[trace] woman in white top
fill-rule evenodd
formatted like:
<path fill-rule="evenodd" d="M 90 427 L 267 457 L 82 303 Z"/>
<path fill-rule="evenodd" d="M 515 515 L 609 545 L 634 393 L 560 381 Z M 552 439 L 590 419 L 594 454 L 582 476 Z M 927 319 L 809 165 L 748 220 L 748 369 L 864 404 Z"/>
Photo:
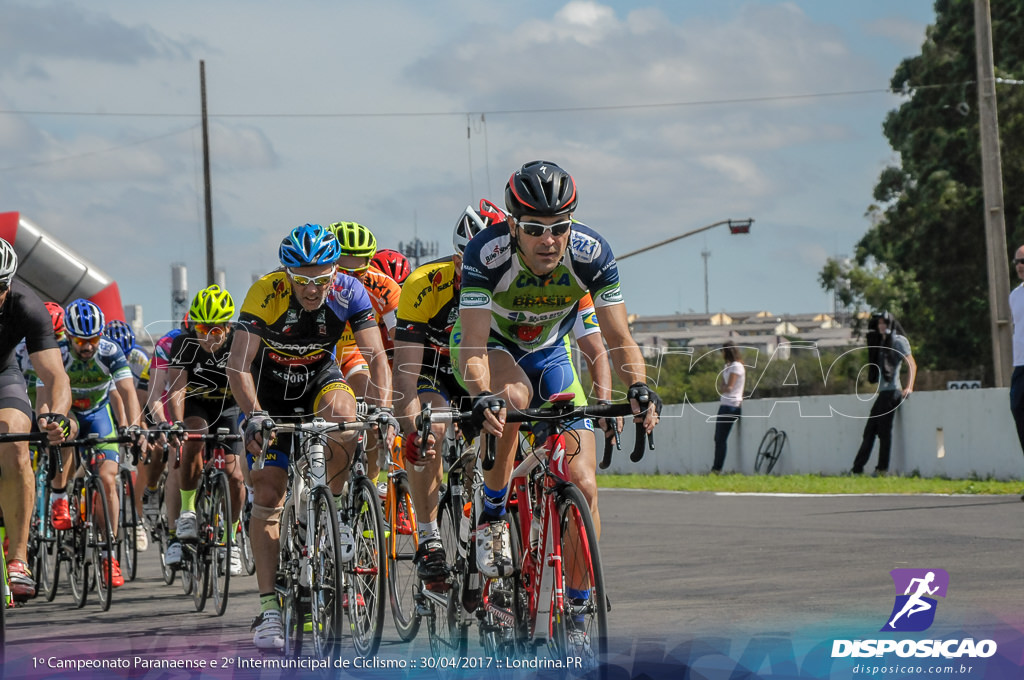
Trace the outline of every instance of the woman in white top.
<path fill-rule="evenodd" d="M 721 396 L 719 411 L 716 418 L 714 463 L 711 472 L 716 474 L 722 471 L 726 455 L 726 441 L 734 422 L 738 419 L 741 413 L 741 407 L 745 382 L 745 369 L 740 360 L 740 350 L 729 340 L 722 347 L 723 356 L 726 366 L 719 375 L 720 383 L 719 392 Z"/>

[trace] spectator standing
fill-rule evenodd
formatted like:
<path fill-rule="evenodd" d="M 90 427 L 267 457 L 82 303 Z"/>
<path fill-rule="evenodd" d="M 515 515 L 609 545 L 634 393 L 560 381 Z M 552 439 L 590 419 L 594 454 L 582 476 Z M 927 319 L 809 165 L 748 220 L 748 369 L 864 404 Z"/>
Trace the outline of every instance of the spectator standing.
<path fill-rule="evenodd" d="M 715 420 L 716 424 L 714 440 L 715 446 L 714 460 L 711 472 L 715 474 L 721 473 L 727 452 L 726 442 L 733 425 L 741 415 L 741 408 L 745 383 L 745 368 L 741 361 L 740 351 L 732 341 L 727 341 L 722 348 L 725 367 L 719 375 L 720 406 Z"/>

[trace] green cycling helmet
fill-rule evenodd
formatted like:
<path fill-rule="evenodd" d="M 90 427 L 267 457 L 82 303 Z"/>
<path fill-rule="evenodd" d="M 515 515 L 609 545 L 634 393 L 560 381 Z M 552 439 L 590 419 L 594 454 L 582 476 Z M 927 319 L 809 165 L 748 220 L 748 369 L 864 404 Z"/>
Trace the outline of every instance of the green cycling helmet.
<path fill-rule="evenodd" d="M 337 222 L 330 225 L 330 230 L 334 232 L 341 247 L 341 256 L 347 256 L 373 258 L 377 250 L 377 243 L 375 237 L 367 227 L 355 222 Z"/>
<path fill-rule="evenodd" d="M 223 323 L 231 320 L 235 310 L 234 302 L 229 292 L 216 285 L 211 285 L 197 293 L 192 302 L 187 316 L 191 322 L 208 324 Z"/>

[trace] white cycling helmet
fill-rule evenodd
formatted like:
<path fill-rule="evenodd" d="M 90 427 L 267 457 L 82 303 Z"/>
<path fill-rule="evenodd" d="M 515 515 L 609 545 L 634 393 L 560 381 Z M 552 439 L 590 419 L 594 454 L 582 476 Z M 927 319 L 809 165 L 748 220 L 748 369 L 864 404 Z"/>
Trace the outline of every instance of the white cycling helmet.
<path fill-rule="evenodd" d="M 456 252 L 460 255 L 464 253 L 465 249 L 469 242 L 476 234 L 485 229 L 488 223 L 480 214 L 470 206 L 467 206 L 463 213 L 458 220 L 453 233 L 453 243 Z"/>
<path fill-rule="evenodd" d="M 0 281 L 9 283 L 17 268 L 18 262 L 17 255 L 12 245 L 4 239 L 0 239 Z"/>

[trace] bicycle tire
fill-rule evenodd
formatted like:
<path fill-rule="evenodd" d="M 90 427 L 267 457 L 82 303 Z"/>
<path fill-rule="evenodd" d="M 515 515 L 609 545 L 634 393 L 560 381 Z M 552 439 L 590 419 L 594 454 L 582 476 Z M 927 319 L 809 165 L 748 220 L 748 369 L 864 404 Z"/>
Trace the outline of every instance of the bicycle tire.
<path fill-rule="evenodd" d="M 383 633 L 384 603 L 387 591 L 386 576 L 386 548 L 383 521 L 379 498 L 375 485 L 366 477 L 359 477 L 350 482 L 348 516 L 355 544 L 354 557 L 343 566 L 347 579 L 348 613 L 353 643 L 357 653 L 365 657 L 373 656 L 378 650 Z"/>
<path fill-rule="evenodd" d="M 340 657 L 343 626 L 342 568 L 337 512 L 332 495 L 325 486 L 312 489 L 309 500 L 313 510 L 313 524 L 309 541 L 312 551 L 309 556 L 310 576 L 310 591 L 311 635 L 314 652 L 321 659 L 330 660 L 330 667 L 334 667 L 333 662 Z"/>
<path fill-rule="evenodd" d="M 31 518 L 27 546 L 28 563 L 31 573 L 39 575 L 41 582 L 43 566 L 44 533 L 49 523 L 50 494 L 51 488 L 47 477 L 48 473 L 49 457 L 47 450 L 43 448 L 37 452 L 35 459 L 34 481 L 35 487 L 35 501 Z"/>
<path fill-rule="evenodd" d="M 158 485 L 158 501 L 159 513 L 157 523 L 153 530 L 153 536 L 158 544 L 161 572 L 164 584 L 169 586 L 173 584 L 178 569 L 166 563 L 166 550 L 168 546 L 170 537 L 165 504 L 165 492 L 166 470 Z"/>
<path fill-rule="evenodd" d="M 296 567 L 301 553 L 301 546 L 296 534 L 296 525 L 293 505 L 289 498 L 285 503 L 285 508 L 282 514 L 279 542 L 278 568 L 275 581 L 275 590 L 282 608 L 282 616 L 284 627 L 284 640 L 283 655 L 288 658 L 297 658 L 302 654 L 304 617 L 308 610 L 309 597 L 305 597 L 305 607 L 303 604 Z"/>
<path fill-rule="evenodd" d="M 387 543 L 387 578 L 392 616 L 399 637 L 404 643 L 414 639 L 420 627 L 420 618 L 416 613 L 415 595 L 418 586 L 416 565 L 413 560 L 418 547 L 415 512 L 405 472 L 401 472 L 393 478 L 392 483 L 388 485 L 387 508 L 387 523 L 391 530 Z M 399 510 L 405 508 L 405 522 L 399 522 Z"/>
<path fill-rule="evenodd" d="M 770 474 L 780 458 L 787 439 L 787 433 L 781 430 L 777 432 L 773 442 L 772 454 L 768 462 L 766 470 L 766 474 Z"/>
<path fill-rule="evenodd" d="M 182 550 L 183 562 L 187 562 L 187 570 L 191 584 L 191 594 L 196 612 L 204 611 L 209 594 L 210 568 L 209 564 L 208 537 L 205 530 L 206 517 L 212 514 L 209 505 L 211 498 L 211 492 L 208 486 L 208 480 L 205 476 L 200 478 L 195 497 L 195 511 L 197 526 L 197 538 L 187 541 L 182 541 Z M 185 572 L 183 569 L 183 581 Z"/>
<path fill-rule="evenodd" d="M 39 585 L 46 602 L 52 602 L 55 598 L 59 583 L 61 546 L 61 537 L 63 533 L 54 529 L 47 512 L 40 527 L 38 550 L 39 575 L 40 579 Z M 44 492 L 44 508 L 50 508 L 52 504 L 52 489 L 48 483 Z"/>
<path fill-rule="evenodd" d="M 761 467 L 768 457 L 772 447 L 774 446 L 774 439 L 778 431 L 774 427 L 770 427 L 765 433 L 759 445 L 757 453 L 755 457 L 755 462 L 754 466 L 755 472 L 760 472 Z"/>
<path fill-rule="evenodd" d="M 253 575 L 255 572 L 255 562 L 252 550 L 251 538 L 249 534 L 249 515 L 251 511 L 244 509 L 236 531 L 236 542 L 238 546 L 242 561 L 243 569 L 247 575 Z"/>
<path fill-rule="evenodd" d="M 123 468 L 119 473 L 121 499 L 119 515 L 119 529 L 118 552 L 124 574 L 127 581 L 133 581 L 137 578 L 138 562 L 138 551 L 136 541 L 136 528 L 139 524 L 138 512 L 135 504 L 134 485 L 131 471 Z"/>
<path fill-rule="evenodd" d="M 110 511 L 102 484 L 98 477 L 93 477 L 87 485 L 87 493 L 92 499 L 91 504 L 90 521 L 92 560 L 96 583 L 96 587 L 102 611 L 108 611 L 111 605 L 113 587 L 112 582 L 113 564 L 116 554 L 115 540 L 112 528 Z M 109 556 L 105 563 L 102 556 L 104 552 Z M 103 518 L 99 518 L 100 513 Z"/>
<path fill-rule="evenodd" d="M 213 600 L 216 616 L 223 616 L 228 602 L 231 573 L 231 506 L 229 486 L 226 475 L 219 473 L 213 476 L 214 484 L 208 509 L 214 514 L 206 516 L 206 534 L 201 533 L 201 539 L 208 542 L 206 559 L 207 563 L 209 590 Z"/>
<path fill-rule="evenodd" d="M 465 580 L 464 569 L 467 561 L 460 557 L 458 541 L 458 522 L 462 516 L 462 507 L 456 512 L 455 496 L 445 492 L 438 504 L 437 522 L 449 569 L 447 600 L 447 606 L 442 606 L 433 600 L 426 600 L 431 613 L 426 618 L 428 638 L 432 656 L 436 659 L 456 657 L 465 657 L 468 645 L 468 625 L 462 625 L 460 621 L 460 611 Z"/>
<path fill-rule="evenodd" d="M 90 564 L 87 558 L 87 537 L 88 529 L 84 518 L 89 510 L 89 503 L 86 498 L 84 480 L 78 479 L 74 483 L 72 492 L 69 496 L 69 505 L 72 521 L 72 527 L 69 531 L 69 558 L 67 564 L 67 572 L 73 600 L 77 608 L 82 608 L 86 603 L 89 585 L 89 570 Z"/>

